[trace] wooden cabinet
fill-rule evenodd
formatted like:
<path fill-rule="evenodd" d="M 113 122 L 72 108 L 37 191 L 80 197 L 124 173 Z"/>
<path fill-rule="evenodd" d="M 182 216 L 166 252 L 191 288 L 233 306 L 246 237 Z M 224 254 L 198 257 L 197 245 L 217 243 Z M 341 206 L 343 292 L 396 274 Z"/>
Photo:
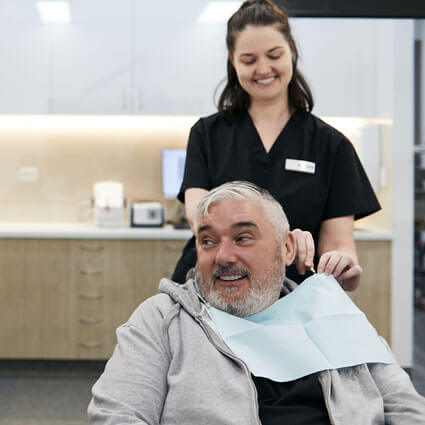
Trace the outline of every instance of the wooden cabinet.
<path fill-rule="evenodd" d="M 59 241 L 30 241 L 18 240 L 5 240 L 0 242 L 0 268 L 1 272 L 0 283 L 0 357 L 31 357 L 40 358 L 49 357 L 50 350 L 59 353 L 61 358 L 69 349 L 69 339 L 71 320 L 70 300 L 73 294 L 73 283 L 71 277 L 72 269 L 70 261 L 72 248 L 70 244 Z"/>
<path fill-rule="evenodd" d="M 170 277 L 186 241 L 179 240 L 33 240 L 5 239 L 0 242 L 0 358 L 87 359 L 105 359 L 109 357 L 116 343 L 115 329 L 127 320 L 132 312 L 142 301 L 158 292 L 158 285 L 161 277 Z M 356 241 L 359 260 L 364 272 L 360 288 L 349 295 L 366 314 L 379 333 L 390 342 L 391 328 L 391 241 Z"/>
<path fill-rule="evenodd" d="M 347 293 L 356 304 L 367 316 L 369 320 L 377 330 L 379 335 L 384 337 L 391 345 L 391 248 L 392 246 L 391 241 L 356 241 L 356 246 L 359 262 L 363 269 L 363 273 L 360 286 L 356 291 Z"/>
<path fill-rule="evenodd" d="M 115 329 L 127 320 L 132 312 L 143 300 L 157 293 L 160 277 L 169 277 L 186 241 L 148 240 L 103 241 L 83 240 L 27 240 L 12 239 L 0 241 L 0 267 L 2 274 L 0 281 L 0 358 L 88 359 L 101 359 L 110 357 L 116 342 Z"/>
<path fill-rule="evenodd" d="M 32 294 L 28 294 L 28 291 L 24 281 L 24 254 L 22 241 L 18 240 L 12 240 L 0 245 L 0 268 L 1 272 L 0 281 L 0 300 L 1 304 L 0 311 L 0 348 L 2 356 L 7 357 L 14 356 L 16 352 L 24 352 L 27 344 L 31 344 L 31 329 L 27 328 L 24 318 L 24 315 L 31 303 Z M 37 300 L 33 300 L 36 307 L 38 303 Z M 20 335 L 19 342 L 15 336 Z"/>

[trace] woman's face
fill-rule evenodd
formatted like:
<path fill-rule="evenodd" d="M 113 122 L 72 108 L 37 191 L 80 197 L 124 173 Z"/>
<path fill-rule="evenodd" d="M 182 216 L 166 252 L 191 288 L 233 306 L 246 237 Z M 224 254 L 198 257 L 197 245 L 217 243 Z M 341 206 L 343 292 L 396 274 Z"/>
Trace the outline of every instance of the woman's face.
<path fill-rule="evenodd" d="M 273 26 L 247 26 L 237 37 L 235 41 L 235 48 L 231 60 L 236 72 L 240 84 L 243 88 L 250 96 L 252 102 L 266 102 L 283 98 L 287 100 L 287 89 L 292 77 L 292 52 L 288 43 L 282 34 Z"/>

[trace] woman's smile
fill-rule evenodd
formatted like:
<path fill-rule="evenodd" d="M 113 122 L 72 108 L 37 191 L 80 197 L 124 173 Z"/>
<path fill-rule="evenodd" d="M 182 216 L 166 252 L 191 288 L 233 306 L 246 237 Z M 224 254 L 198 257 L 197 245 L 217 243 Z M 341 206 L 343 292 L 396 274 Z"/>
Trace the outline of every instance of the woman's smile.
<path fill-rule="evenodd" d="M 261 86 L 269 86 L 279 77 L 275 76 L 270 76 L 272 77 L 263 78 L 265 77 L 261 78 L 254 79 L 255 83 L 256 83 Z"/>

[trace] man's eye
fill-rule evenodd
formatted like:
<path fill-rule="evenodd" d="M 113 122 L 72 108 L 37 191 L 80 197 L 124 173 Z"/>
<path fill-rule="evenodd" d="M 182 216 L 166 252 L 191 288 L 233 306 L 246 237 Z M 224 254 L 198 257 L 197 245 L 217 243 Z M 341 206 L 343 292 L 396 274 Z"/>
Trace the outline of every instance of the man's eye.
<path fill-rule="evenodd" d="M 237 240 L 241 242 L 244 242 L 252 240 L 252 239 L 253 238 L 248 235 L 242 235 L 238 237 Z"/>
<path fill-rule="evenodd" d="M 213 243 L 213 241 L 212 240 L 207 238 L 203 238 L 202 240 L 201 238 L 201 245 L 205 246 L 212 245 Z"/>

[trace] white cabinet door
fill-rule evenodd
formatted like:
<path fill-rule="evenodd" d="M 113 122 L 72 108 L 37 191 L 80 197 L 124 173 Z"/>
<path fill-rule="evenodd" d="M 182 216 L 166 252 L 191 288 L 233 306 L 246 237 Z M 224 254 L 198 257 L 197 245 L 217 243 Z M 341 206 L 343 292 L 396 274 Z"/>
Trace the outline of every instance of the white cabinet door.
<path fill-rule="evenodd" d="M 300 67 L 311 86 L 315 100 L 315 112 L 321 115 L 340 116 L 387 117 L 392 115 L 393 38 L 392 34 L 393 28 L 390 20 L 342 19 L 312 19 L 300 18 L 291 20 L 297 44 L 300 51 Z"/>
<path fill-rule="evenodd" d="M 129 0 L 122 0 L 116 2 L 97 0 L 92 0 L 88 2 L 71 1 L 72 24 L 59 26 L 51 34 L 52 39 L 53 63 L 53 87 L 52 112 L 59 114 L 122 114 L 131 113 L 130 94 L 131 71 L 132 67 Z"/>
<path fill-rule="evenodd" d="M 53 70 L 53 83 L 52 112 L 59 114 L 152 114 L 203 115 L 213 113 L 216 109 L 214 105 L 214 90 L 224 76 L 226 52 L 224 44 L 225 24 L 198 24 L 196 18 L 206 4 L 195 0 L 187 0 L 183 8 L 179 2 L 168 2 L 167 7 L 160 3 L 130 0 L 116 2 L 100 0 L 92 0 L 88 3 L 75 0 L 71 3 L 72 25 L 59 26 L 52 32 Z"/>
<path fill-rule="evenodd" d="M 41 114 L 49 112 L 50 77 L 48 34 L 43 26 L 36 20 L 15 19 L 20 15 L 11 13 L 10 20 L 3 15 L 0 21 L 0 114 Z"/>
<path fill-rule="evenodd" d="M 197 23 L 197 18 L 206 4 L 195 0 L 187 0 L 184 7 L 185 13 L 182 13 L 182 5 L 178 2 L 169 3 L 165 10 L 161 3 L 153 3 L 148 7 L 141 2 L 136 4 L 135 47 L 135 72 L 134 77 L 135 113 L 146 114 L 178 114 L 201 115 L 210 114 L 216 111 L 214 103 L 214 91 L 225 75 L 226 52 L 224 39 L 225 35 L 225 23 Z"/>
<path fill-rule="evenodd" d="M 150 2 L 143 0 L 70 0 L 71 24 L 43 24 L 38 17 L 34 3 L 5 0 L 0 3 L 0 113 L 31 114 L 45 113 L 70 114 L 178 114 L 205 115 L 215 111 L 214 96 L 217 87 L 226 74 L 225 23 L 198 23 L 197 18 L 207 3 L 197 0 Z M 395 61 L 393 25 L 391 20 L 295 18 L 291 20 L 301 55 L 299 63 L 312 87 L 316 103 L 315 112 L 322 115 L 345 116 L 390 117 L 393 109 L 393 70 Z"/>

